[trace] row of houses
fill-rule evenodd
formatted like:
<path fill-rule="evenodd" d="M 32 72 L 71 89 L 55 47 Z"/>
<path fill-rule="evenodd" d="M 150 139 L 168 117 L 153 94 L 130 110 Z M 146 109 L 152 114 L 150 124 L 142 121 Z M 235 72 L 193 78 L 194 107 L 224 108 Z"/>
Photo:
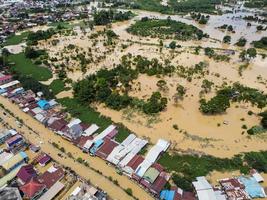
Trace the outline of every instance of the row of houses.
<path fill-rule="evenodd" d="M 168 141 L 161 139 L 150 149 L 145 157 L 144 157 L 138 153 L 148 144 L 147 140 L 140 138 L 133 134 L 130 134 L 122 143 L 118 143 L 115 138 L 118 133 L 116 125 L 111 124 L 99 133 L 100 127 L 96 124 L 88 124 L 84 123 L 79 119 L 75 118 L 70 121 L 66 120 L 67 113 L 63 113 L 55 100 L 47 100 L 42 97 L 42 93 L 35 94 L 30 90 L 21 92 L 14 95 L 10 95 L 16 88 L 10 88 L 4 93 L 1 95 L 8 97 L 12 102 L 17 104 L 25 112 L 53 131 L 71 142 L 78 147 L 84 152 L 89 154 L 92 156 L 97 156 L 101 158 L 117 168 L 123 173 L 131 178 L 155 196 L 158 196 L 160 192 L 171 177 L 157 161 L 162 153 L 164 153 L 168 148 L 170 144 Z M 13 82 L 13 79 L 9 83 L 5 83 L 4 85 Z M 19 83 L 16 87 L 20 87 Z"/>

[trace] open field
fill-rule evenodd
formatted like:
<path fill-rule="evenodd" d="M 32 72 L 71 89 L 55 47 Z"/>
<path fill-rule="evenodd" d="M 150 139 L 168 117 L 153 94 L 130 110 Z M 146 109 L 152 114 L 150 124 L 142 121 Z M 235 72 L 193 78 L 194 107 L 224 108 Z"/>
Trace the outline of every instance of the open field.
<path fill-rule="evenodd" d="M 31 60 L 26 58 L 23 52 L 18 54 L 13 54 L 9 56 L 9 58 L 10 62 L 14 63 L 14 66 L 12 66 L 12 69 L 22 74 L 23 75 L 30 76 L 40 81 L 45 81 L 51 78 L 52 78 L 52 73 L 47 68 L 38 66 L 31 61 Z"/>

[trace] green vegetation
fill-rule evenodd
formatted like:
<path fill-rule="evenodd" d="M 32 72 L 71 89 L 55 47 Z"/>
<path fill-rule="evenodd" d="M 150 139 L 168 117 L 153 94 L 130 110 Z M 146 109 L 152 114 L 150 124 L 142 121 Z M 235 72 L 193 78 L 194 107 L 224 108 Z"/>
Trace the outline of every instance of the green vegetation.
<path fill-rule="evenodd" d="M 142 100 L 128 96 L 128 92 L 131 88 L 131 82 L 137 78 L 139 73 L 145 73 L 150 76 L 163 74 L 164 75 L 173 73 L 175 68 L 173 66 L 169 65 L 164 66 L 156 59 L 149 60 L 141 56 L 133 57 L 131 55 L 127 55 L 122 57 L 122 62 L 114 68 L 110 70 L 102 69 L 95 74 L 88 76 L 84 79 L 74 84 L 74 95 L 81 103 L 85 104 L 94 102 L 98 102 L 105 103 L 105 105 L 115 110 L 120 110 L 129 106 L 141 110 L 147 114 L 153 114 L 161 111 L 165 108 L 167 103 L 167 99 L 162 97 L 160 93 L 153 93 L 146 103 L 144 100 Z"/>
<path fill-rule="evenodd" d="M 167 153 L 163 154 L 161 158 L 159 159 L 159 163 L 163 166 L 169 171 L 175 173 L 172 177 L 175 184 L 183 189 L 187 190 L 192 191 L 192 181 L 194 181 L 196 176 L 206 176 L 210 172 L 214 170 L 219 171 L 228 171 L 239 170 L 243 173 L 248 173 L 249 169 L 253 168 L 261 172 L 267 172 L 267 151 L 263 151 L 259 152 L 252 152 L 241 154 L 235 155 L 232 159 L 225 158 L 223 159 L 205 155 L 201 156 L 193 155 L 185 155 L 175 154 L 171 155 Z"/>
<path fill-rule="evenodd" d="M 40 30 L 39 30 L 36 32 L 29 32 L 27 39 L 27 44 L 32 45 L 36 45 L 39 40 L 45 40 L 50 38 L 55 34 L 58 32 L 54 29 L 52 28 L 49 29 L 44 31 Z"/>
<path fill-rule="evenodd" d="M 257 50 L 254 48 L 250 48 L 246 50 L 244 50 L 240 53 L 239 58 L 243 61 L 249 61 L 257 56 Z"/>
<path fill-rule="evenodd" d="M 205 16 L 206 15 L 201 15 L 201 13 L 194 13 L 194 12 L 190 14 L 192 18 L 193 19 L 199 23 L 200 24 L 207 24 L 208 21 L 210 17 L 209 15 Z"/>
<path fill-rule="evenodd" d="M 215 5 L 221 3 L 221 0 L 188 0 L 184 1 L 170 0 L 168 2 L 168 6 L 161 5 L 161 0 L 149 0 L 151 1 L 143 0 L 135 0 L 133 1 L 127 0 L 125 4 L 127 6 L 131 8 L 136 9 L 146 10 L 164 13 L 167 14 L 173 14 L 182 13 L 195 12 L 214 13 L 216 12 Z"/>
<path fill-rule="evenodd" d="M 205 55 L 209 57 L 209 58 L 213 58 L 214 60 L 218 62 L 221 61 L 229 62 L 230 58 L 229 56 L 225 55 L 221 55 L 216 53 L 212 48 L 208 47 L 207 46 L 204 50 Z"/>
<path fill-rule="evenodd" d="M 267 6 L 267 0 L 250 0 L 246 1 L 244 5 L 247 7 L 252 8 L 262 8 Z"/>
<path fill-rule="evenodd" d="M 78 100 L 69 98 L 61 98 L 63 99 L 58 99 L 59 103 L 61 103 L 66 109 L 66 111 L 70 113 L 73 117 L 77 117 L 83 121 L 84 122 L 90 124 L 96 123 L 99 127 L 100 126 L 99 132 L 103 131 L 105 128 L 111 124 L 115 124 L 110 118 L 103 116 L 88 105 L 82 105 Z M 131 131 L 121 124 L 116 124 L 118 128 L 118 133 L 116 136 L 116 141 L 121 142 L 128 136 Z"/>
<path fill-rule="evenodd" d="M 55 95 L 65 90 L 66 90 L 65 85 L 65 84 L 62 80 L 58 79 L 54 80 L 52 82 L 49 86 L 49 87 L 52 91 L 54 95 Z"/>
<path fill-rule="evenodd" d="M 127 29 L 128 32 L 132 34 L 141 36 L 146 37 L 146 36 L 155 37 L 162 38 L 160 39 L 172 38 L 180 40 L 185 40 L 196 39 L 200 40 L 204 37 L 208 37 L 208 35 L 203 33 L 203 31 L 195 27 L 195 26 L 172 20 L 169 18 L 165 20 L 154 19 L 150 19 L 146 17 L 145 17 L 138 21 Z"/>
<path fill-rule="evenodd" d="M 226 87 L 218 91 L 217 92 L 216 96 L 215 96 L 208 101 L 207 102 L 204 98 L 200 100 L 200 109 L 203 113 L 208 114 L 218 114 L 222 113 L 226 111 L 226 109 L 230 107 L 230 102 L 231 100 L 235 102 L 240 102 L 242 101 L 249 102 L 253 105 L 255 105 L 259 108 L 264 108 L 267 104 L 267 95 L 261 92 L 256 89 L 247 87 L 242 85 L 238 83 L 234 83 L 232 87 Z"/>
<path fill-rule="evenodd" d="M 228 43 L 228 45 L 231 41 L 231 36 L 227 35 L 225 37 L 224 35 L 223 42 L 224 43 Z"/>
<path fill-rule="evenodd" d="M 28 36 L 29 32 L 24 32 L 19 35 L 12 35 L 7 38 L 5 44 L 4 42 L 3 46 L 13 45 L 16 45 L 22 43 Z"/>
<path fill-rule="evenodd" d="M 267 49 L 267 37 L 263 37 L 258 41 L 254 41 L 253 44 L 255 48 Z"/>
<path fill-rule="evenodd" d="M 234 44 L 240 47 L 244 47 L 246 45 L 247 41 L 244 37 L 242 37 L 236 42 L 238 43 Z"/>
<path fill-rule="evenodd" d="M 26 58 L 25 53 L 20 53 L 18 54 L 13 54 L 9 56 L 9 60 L 15 64 L 12 66 L 12 70 L 17 72 L 21 74 L 26 76 L 30 76 L 35 79 L 39 81 L 45 81 L 51 78 L 52 78 L 52 74 L 50 70 L 44 67 L 37 66 L 37 65 L 33 63 L 30 59 Z"/>
<path fill-rule="evenodd" d="M 112 22 L 119 21 L 121 21 L 128 20 L 134 16 L 134 14 L 130 11 L 125 12 L 113 10 L 103 10 L 96 12 L 93 17 L 94 17 L 94 21 L 95 25 L 106 25 Z"/>

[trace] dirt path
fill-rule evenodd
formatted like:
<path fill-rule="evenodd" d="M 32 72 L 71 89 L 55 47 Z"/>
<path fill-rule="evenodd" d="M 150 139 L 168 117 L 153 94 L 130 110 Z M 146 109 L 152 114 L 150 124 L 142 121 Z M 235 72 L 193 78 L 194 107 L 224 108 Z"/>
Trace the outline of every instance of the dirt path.
<path fill-rule="evenodd" d="M 13 104 L 7 99 L 1 96 L 0 101 L 4 106 L 21 119 L 22 119 L 25 124 L 33 130 L 35 130 L 39 135 L 35 134 L 23 125 L 22 128 L 18 128 L 16 123 L 16 119 L 12 117 L 5 117 L 1 111 L 0 115 L 3 119 L 13 127 L 17 129 L 19 132 L 23 132 L 24 136 L 31 142 L 36 144 L 40 144 L 41 148 L 44 152 L 49 153 L 51 157 L 61 164 L 69 167 L 73 169 L 76 173 L 85 178 L 88 179 L 95 185 L 106 191 L 113 199 L 119 199 L 123 200 L 128 199 L 132 199 L 121 188 L 115 185 L 103 176 L 112 177 L 113 180 L 117 180 L 119 185 L 124 189 L 131 188 L 133 192 L 134 196 L 141 200 L 149 200 L 153 198 L 135 183 L 130 180 L 125 176 L 122 176 L 116 173 L 115 168 L 110 166 L 106 165 L 104 161 L 97 157 L 91 157 L 87 154 L 82 153 L 82 151 L 78 148 L 68 142 L 48 129 L 28 115 L 19 109 L 17 105 Z M 67 153 L 69 152 L 76 158 L 80 157 L 88 162 L 91 167 L 100 171 L 104 176 L 101 175 L 92 170 L 76 162 L 72 159 L 67 157 L 65 158 L 61 158 L 58 156 L 59 150 L 55 149 L 51 144 L 52 141 L 58 143 L 60 147 L 64 147 Z"/>

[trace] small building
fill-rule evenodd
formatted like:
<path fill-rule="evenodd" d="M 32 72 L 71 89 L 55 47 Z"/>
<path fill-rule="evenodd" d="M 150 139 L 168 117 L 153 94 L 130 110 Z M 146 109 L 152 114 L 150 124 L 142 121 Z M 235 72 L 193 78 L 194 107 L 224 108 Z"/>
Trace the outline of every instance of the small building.
<path fill-rule="evenodd" d="M 242 176 L 238 178 L 240 182 L 244 184 L 245 188 L 245 191 L 248 193 L 251 198 L 263 198 L 267 197 L 263 188 L 257 181 L 254 177 L 246 177 Z"/>
<path fill-rule="evenodd" d="M 40 155 L 40 158 L 39 156 L 38 161 L 39 165 L 43 167 L 51 161 L 51 157 L 48 155 L 44 153 L 45 154 Z"/>
<path fill-rule="evenodd" d="M 50 108 L 50 106 L 49 102 L 46 102 L 48 101 L 41 99 L 43 100 L 39 100 L 37 103 L 39 107 L 43 110 L 46 110 Z"/>
<path fill-rule="evenodd" d="M 1 189 L 0 190 L 0 200 L 22 200 L 20 193 L 18 189 L 14 187 L 5 187 Z"/>
<path fill-rule="evenodd" d="M 23 163 L 26 163 L 28 161 L 28 157 L 26 153 L 24 152 L 20 152 L 5 162 L 2 166 L 7 172 L 9 172 L 13 170 L 19 166 Z"/>
<path fill-rule="evenodd" d="M 251 176 L 255 178 L 258 183 L 260 183 L 264 182 L 264 178 L 256 171 L 258 170 L 252 169 L 250 172 Z"/>
<path fill-rule="evenodd" d="M 152 194 L 158 197 L 160 193 L 160 192 L 164 187 L 170 178 L 170 175 L 169 174 L 165 172 L 161 172 L 154 182 L 151 185 L 149 189 Z"/>
<path fill-rule="evenodd" d="M 14 148 L 16 146 L 18 146 L 22 143 L 24 143 L 24 140 L 22 136 L 18 134 L 10 138 L 5 142 L 8 149 L 10 150 Z"/>
<path fill-rule="evenodd" d="M 68 124 L 66 120 L 62 119 L 59 119 L 55 120 L 50 126 L 49 124 L 49 128 L 50 128 L 54 131 L 59 132 L 57 131 L 62 131 L 67 125 Z"/>
<path fill-rule="evenodd" d="M 54 199 L 55 196 L 64 188 L 64 184 L 58 181 L 42 195 L 38 200 L 50 200 Z"/>
<path fill-rule="evenodd" d="M 198 177 L 197 176 L 196 181 L 193 182 L 193 185 L 196 192 L 199 200 L 217 200 L 215 193 L 212 186 L 209 183 L 206 179 L 206 178 L 202 176 L 203 177 Z"/>
<path fill-rule="evenodd" d="M 33 178 L 37 176 L 37 174 L 33 166 L 34 165 L 29 164 L 29 165 L 22 166 L 17 174 L 18 181 L 23 185 L 28 182 Z"/>
<path fill-rule="evenodd" d="M 3 151 L 0 155 L 0 166 L 1 166 L 7 161 L 15 155 L 12 153 L 7 152 Z"/>
<path fill-rule="evenodd" d="M 17 80 L 13 81 L 12 81 L 2 85 L 0 85 L 0 89 L 3 90 L 10 91 L 20 86 L 20 82 Z"/>
<path fill-rule="evenodd" d="M 0 133 L 0 144 L 6 143 L 4 142 L 12 136 L 12 135 L 10 131 L 4 131 Z"/>
<path fill-rule="evenodd" d="M 118 146 L 118 143 L 115 141 L 108 138 L 106 138 L 105 140 L 104 138 L 104 143 L 96 152 L 96 156 L 98 156 L 105 160 L 115 147 Z"/>
<path fill-rule="evenodd" d="M 99 128 L 100 127 L 95 124 L 92 124 L 91 126 L 84 131 L 83 135 L 86 136 L 90 136 L 96 132 Z"/>
<path fill-rule="evenodd" d="M 37 199 L 45 192 L 45 188 L 46 189 L 44 184 L 39 183 L 39 182 L 36 178 L 32 178 L 29 182 L 19 188 L 22 191 L 24 195 L 23 197 L 26 199 L 31 199 L 29 200 Z"/>
<path fill-rule="evenodd" d="M 2 85 L 8 83 L 12 81 L 12 76 L 10 75 L 5 75 L 1 74 L 0 79 L 0 85 Z"/>
<path fill-rule="evenodd" d="M 39 151 L 40 150 L 40 146 L 37 146 L 33 144 L 31 144 L 29 148 L 30 148 L 31 151 L 35 153 Z"/>
<path fill-rule="evenodd" d="M 47 189 L 49 189 L 57 182 L 61 180 L 64 176 L 64 170 L 60 167 L 56 167 L 52 165 L 48 170 L 38 177 L 38 181 L 46 186 Z"/>
<path fill-rule="evenodd" d="M 97 150 L 103 145 L 104 141 L 105 140 L 99 139 L 101 140 L 97 140 L 96 143 L 95 141 L 93 146 L 90 150 L 90 155 L 94 156 Z"/>
<path fill-rule="evenodd" d="M 123 169 L 123 170 L 127 175 L 132 176 L 134 172 L 140 164 L 144 161 L 144 157 L 143 157 L 140 155 L 135 155 L 131 160 Z"/>

